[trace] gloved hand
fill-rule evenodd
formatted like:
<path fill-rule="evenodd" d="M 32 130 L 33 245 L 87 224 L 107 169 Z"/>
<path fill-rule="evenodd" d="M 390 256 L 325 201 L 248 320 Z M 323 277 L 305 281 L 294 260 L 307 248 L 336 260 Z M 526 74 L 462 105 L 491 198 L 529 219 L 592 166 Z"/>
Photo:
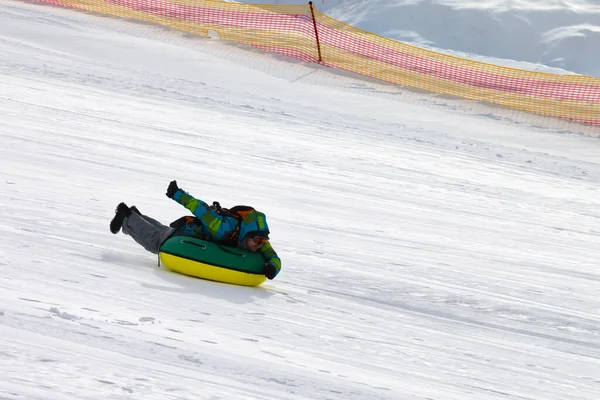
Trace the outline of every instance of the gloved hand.
<path fill-rule="evenodd" d="M 268 262 L 264 264 L 264 274 L 269 280 L 273 280 L 277 273 L 276 266 Z"/>
<path fill-rule="evenodd" d="M 171 181 L 168 187 L 166 194 L 166 196 L 172 199 L 177 191 L 180 189 L 177 185 L 177 184 L 176 180 L 172 180 L 174 181 Z"/>

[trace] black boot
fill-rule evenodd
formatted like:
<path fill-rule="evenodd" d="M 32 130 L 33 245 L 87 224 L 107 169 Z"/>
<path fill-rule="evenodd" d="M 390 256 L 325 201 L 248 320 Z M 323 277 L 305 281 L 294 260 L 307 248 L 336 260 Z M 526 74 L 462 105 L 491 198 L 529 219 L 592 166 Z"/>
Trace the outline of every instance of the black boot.
<path fill-rule="evenodd" d="M 117 207 L 115 211 L 115 217 L 111 220 L 110 225 L 110 231 L 114 234 L 118 233 L 122 227 L 124 219 L 131 214 L 131 210 L 126 204 L 122 202 Z"/>
<path fill-rule="evenodd" d="M 135 205 L 129 208 L 132 213 L 137 213 L 135 214 L 141 215 L 141 213 L 137 208 Z"/>

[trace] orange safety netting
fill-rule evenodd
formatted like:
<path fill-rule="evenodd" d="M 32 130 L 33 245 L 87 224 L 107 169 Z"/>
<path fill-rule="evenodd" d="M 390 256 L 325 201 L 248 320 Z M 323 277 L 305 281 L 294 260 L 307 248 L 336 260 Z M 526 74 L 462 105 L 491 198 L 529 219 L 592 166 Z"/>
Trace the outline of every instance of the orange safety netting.
<path fill-rule="evenodd" d="M 400 85 L 487 102 L 543 115 L 553 116 L 600 126 L 600 79 L 588 76 L 551 74 L 511 68 L 459 58 L 423 49 L 357 29 L 327 16 L 308 5 L 256 5 L 233 3 L 216 0 L 41 0 L 42 2 L 155 23 L 209 37 L 209 31 L 215 31 L 220 38 L 297 58 L 309 62 L 316 62 Z"/>

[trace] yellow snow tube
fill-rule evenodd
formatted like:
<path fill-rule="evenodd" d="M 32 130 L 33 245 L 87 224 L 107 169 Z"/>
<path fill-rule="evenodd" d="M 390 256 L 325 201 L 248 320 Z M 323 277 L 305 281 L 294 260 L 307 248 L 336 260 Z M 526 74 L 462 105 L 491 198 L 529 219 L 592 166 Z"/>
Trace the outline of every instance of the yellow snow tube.
<path fill-rule="evenodd" d="M 159 254 L 160 261 L 168 269 L 178 273 L 203 279 L 245 286 L 258 286 L 266 280 L 264 273 L 264 265 L 265 261 L 261 254 L 204 241 L 193 237 L 176 236 L 167 240 L 161 247 Z"/>

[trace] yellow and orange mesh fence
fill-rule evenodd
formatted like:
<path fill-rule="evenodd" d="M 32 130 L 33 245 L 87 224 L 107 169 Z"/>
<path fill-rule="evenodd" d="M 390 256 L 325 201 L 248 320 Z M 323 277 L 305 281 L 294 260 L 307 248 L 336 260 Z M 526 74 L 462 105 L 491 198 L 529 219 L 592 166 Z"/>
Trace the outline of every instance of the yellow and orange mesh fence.
<path fill-rule="evenodd" d="M 384 81 L 437 93 L 448 94 L 469 99 L 488 102 L 520 110 L 582 122 L 587 124 L 600 125 L 600 79 L 588 76 L 551 74 L 511 68 L 459 58 L 423 49 L 363 31 L 333 19 L 313 8 L 312 4 L 290 5 L 256 5 L 233 3 L 216 0 L 40 0 L 46 3 L 150 22 L 209 37 L 209 31 L 215 31 L 220 38 L 332 67 L 346 70 Z"/>

